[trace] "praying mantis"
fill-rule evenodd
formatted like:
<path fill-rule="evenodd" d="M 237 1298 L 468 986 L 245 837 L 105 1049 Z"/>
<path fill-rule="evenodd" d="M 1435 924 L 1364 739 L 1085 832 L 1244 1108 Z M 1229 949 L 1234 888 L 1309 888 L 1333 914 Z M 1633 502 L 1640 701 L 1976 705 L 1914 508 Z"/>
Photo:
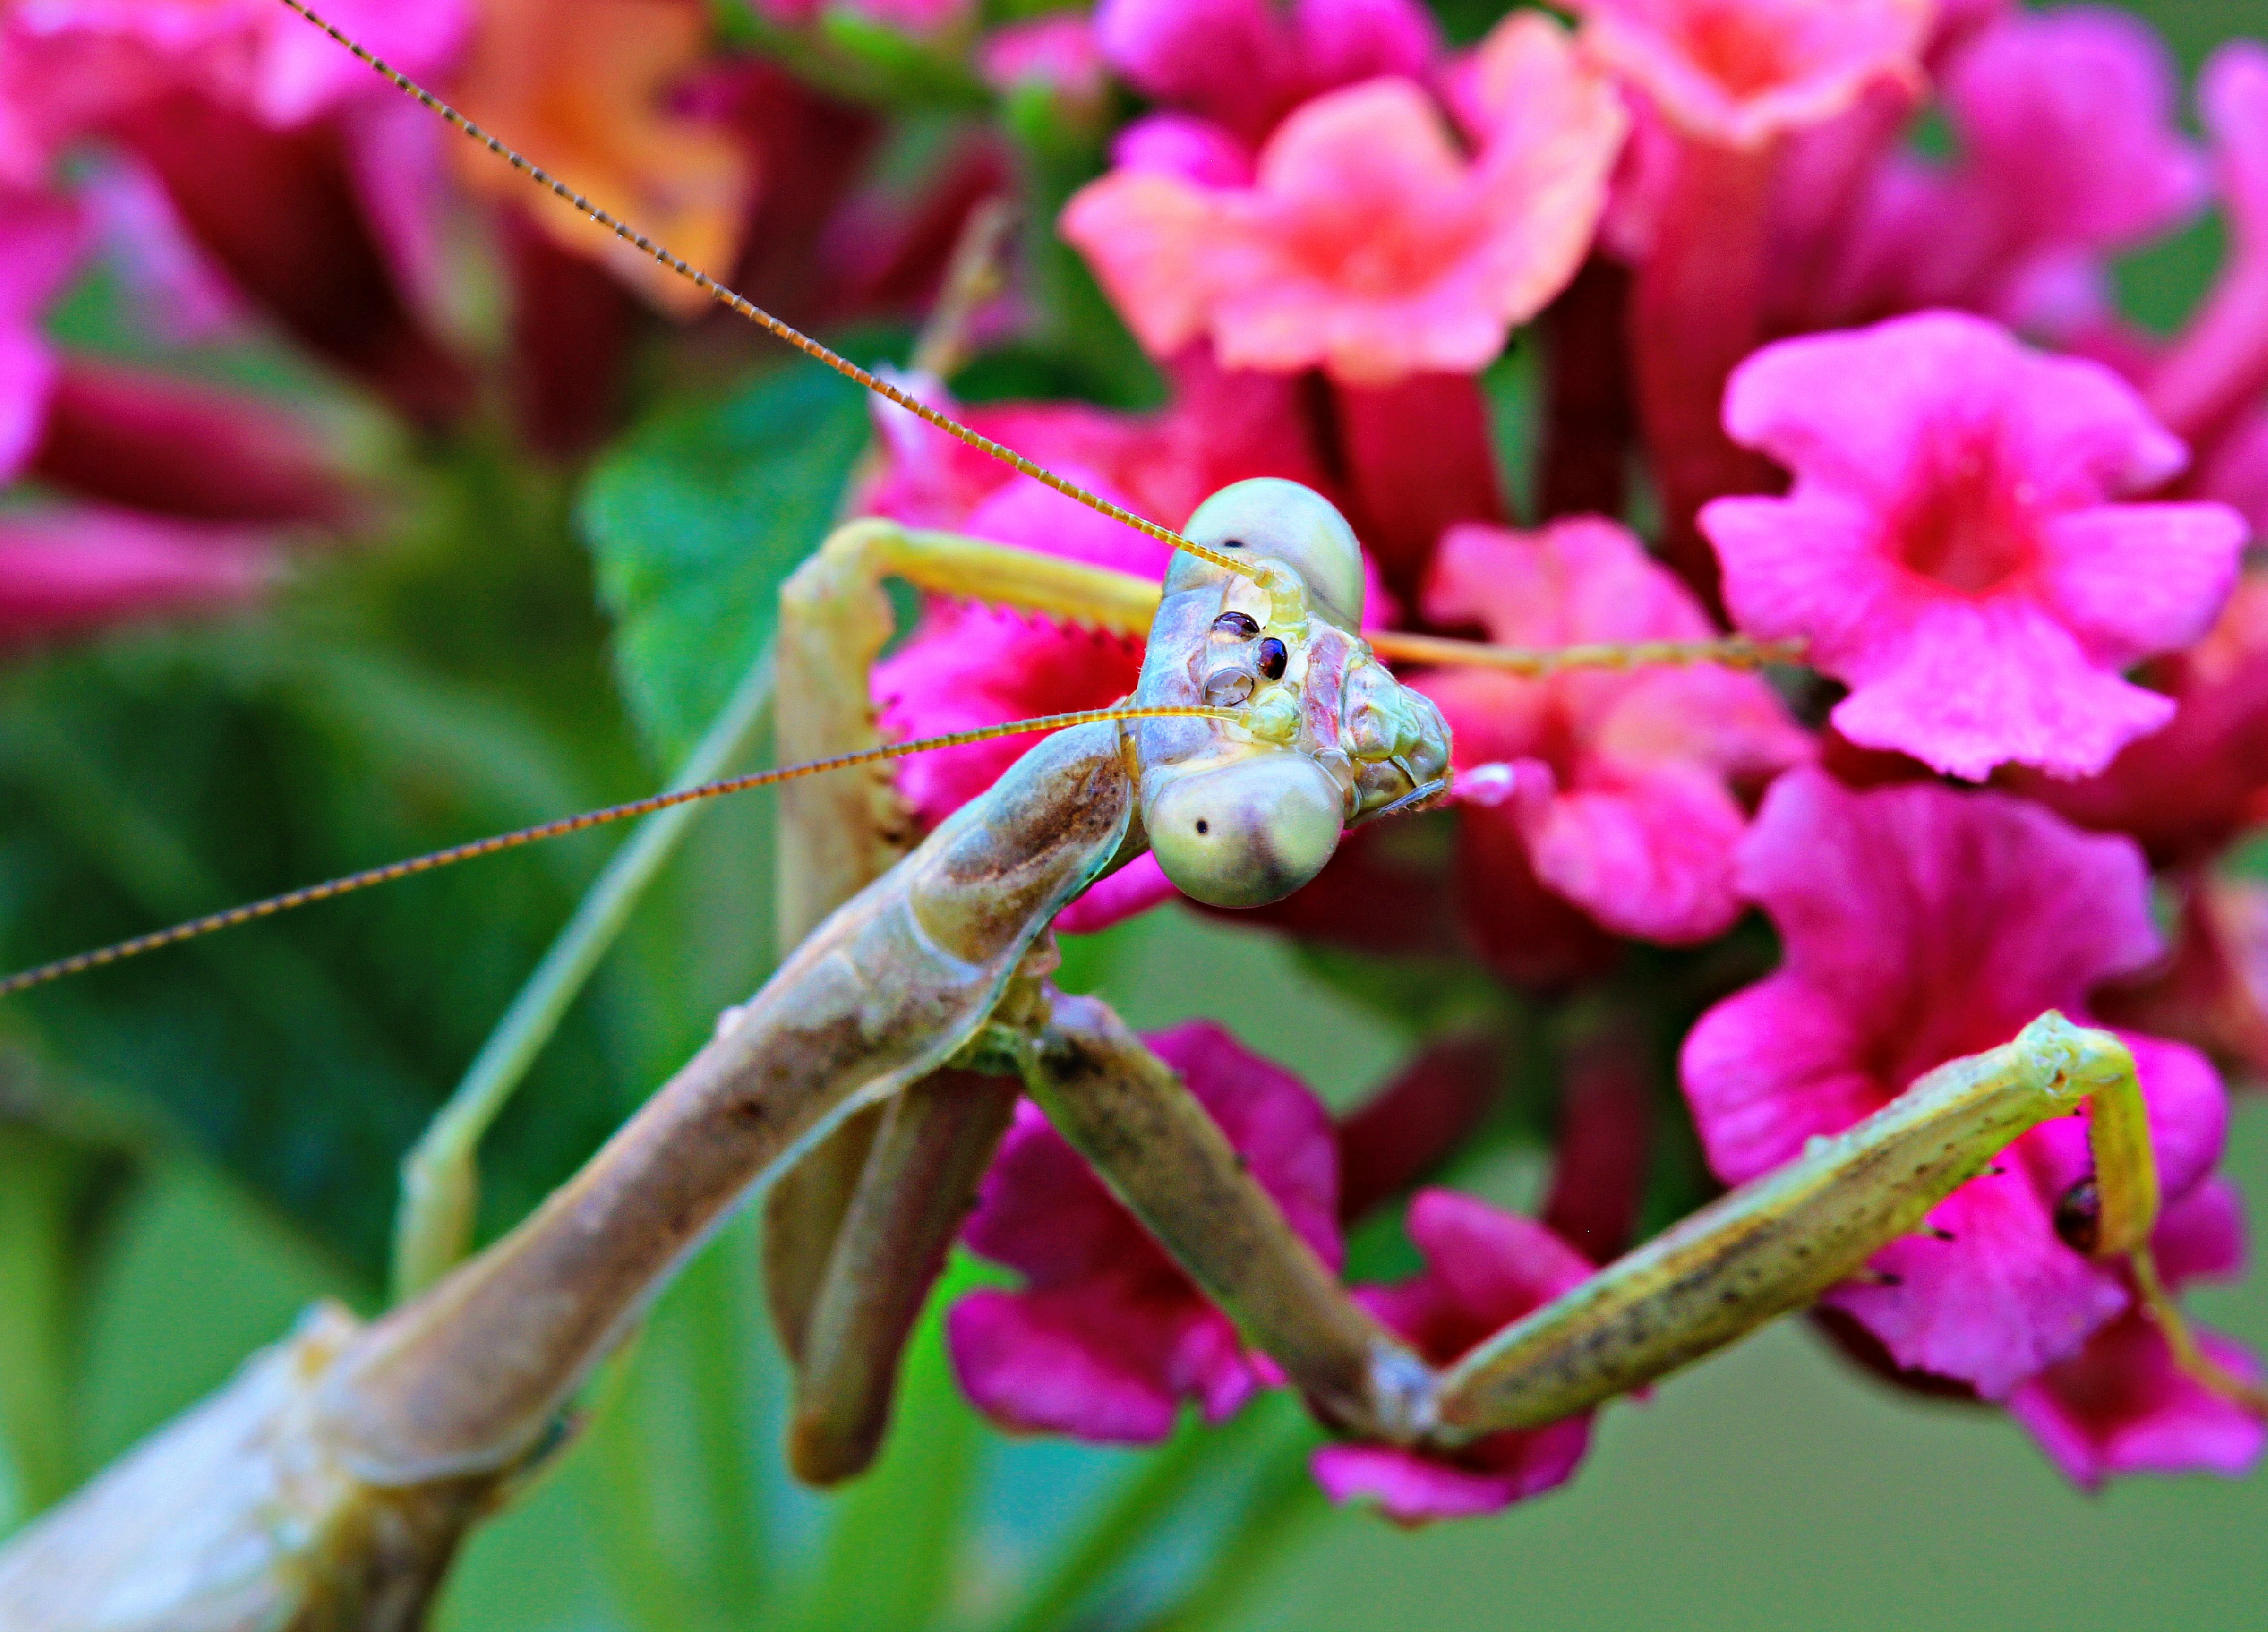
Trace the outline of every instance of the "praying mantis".
<path fill-rule="evenodd" d="M 1055 989 L 1049 923 L 1082 891 L 1147 848 L 1186 894 L 1228 908 L 1278 901 L 1316 875 L 1348 827 L 1427 805 L 1450 789 L 1448 729 L 1387 661 L 1535 663 L 1538 658 L 1425 637 L 1361 635 L 1363 572 L 1353 532 L 1322 497 L 1285 482 L 1243 482 L 1213 496 L 1174 534 L 1034 467 L 774 320 L 524 160 L 288 0 L 409 93 L 682 276 L 907 409 L 1178 549 L 1163 585 L 990 543 L 869 519 L 838 529 L 785 585 L 776 658 L 778 771 L 732 781 L 781 786 L 780 967 L 581 1171 L 510 1235 L 458 1267 L 436 1247 L 430 1285 L 368 1326 L 323 1310 L 222 1393 L 0 1553 L 0 1624 L 40 1627 L 414 1626 L 461 1539 L 554 1445 L 567 1402 L 681 1262 L 747 1195 L 764 1192 L 768 1290 L 797 1375 L 788 1458 L 815 1483 L 856 1477 L 882 1442 L 898 1354 L 1019 1095 L 1030 1096 L 1156 1239 L 1338 1434 L 1449 1454 L 1489 1433 L 1556 1422 L 1664 1376 L 1845 1281 L 2029 1127 L 2091 1106 L 2092 1191 L 2073 1202 L 2074 1242 L 2128 1261 L 2185 1365 L 2211 1375 L 2150 1268 L 2155 1173 L 2133 1062 L 2116 1039 L 2045 1014 L 2005 1047 L 1939 1068 L 1877 1114 L 1705 1209 L 1442 1369 L 1429 1366 L 1347 1296 L 1179 1080 L 1101 1002 Z M 884 769 L 908 745 L 878 741 L 865 676 L 891 632 L 884 578 L 1145 637 L 1143 675 L 1128 705 L 1064 717 L 989 791 L 914 844 Z M 427 864 L 423 858 L 128 943 L 135 950 Z M 404 1208 L 411 1241 L 447 1240 L 454 1201 L 438 1181 Z M 1708 651 L 1598 654 L 1611 658 L 1753 657 L 1737 643 Z M 109 959 L 109 950 L 18 976 L 6 989 Z M 600 814 L 659 809 L 688 791 Z"/>

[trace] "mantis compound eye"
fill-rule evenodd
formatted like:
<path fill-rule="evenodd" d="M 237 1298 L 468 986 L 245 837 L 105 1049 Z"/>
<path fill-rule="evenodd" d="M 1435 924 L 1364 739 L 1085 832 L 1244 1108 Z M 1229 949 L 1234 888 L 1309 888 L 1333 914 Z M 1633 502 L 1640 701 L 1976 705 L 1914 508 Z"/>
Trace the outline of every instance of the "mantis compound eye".
<path fill-rule="evenodd" d="M 1311 761 L 1298 754 L 1268 752 L 1162 778 L 1145 791 L 1144 820 L 1153 852 L 1165 873 L 1182 893 L 1209 905 L 1231 908 L 1263 906 L 1288 896 L 1318 873 L 1335 850 L 1340 833 L 1345 796 L 1326 773 Z"/>
<path fill-rule="evenodd" d="M 1300 574 L 1315 610 L 1350 633 L 1360 628 L 1365 581 L 1359 547 L 1349 524 L 1329 502 L 1306 486 L 1279 478 L 1254 478 L 1223 488 L 1201 504 L 1182 530 L 1187 537 L 1210 547 L 1282 561 Z"/>

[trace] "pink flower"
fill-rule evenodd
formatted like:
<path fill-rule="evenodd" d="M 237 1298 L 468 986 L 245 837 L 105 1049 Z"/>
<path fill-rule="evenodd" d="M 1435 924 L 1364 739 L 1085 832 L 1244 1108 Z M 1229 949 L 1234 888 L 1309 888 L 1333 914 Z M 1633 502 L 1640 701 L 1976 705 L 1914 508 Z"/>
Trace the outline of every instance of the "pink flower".
<path fill-rule="evenodd" d="M 1881 1106 L 1935 1064 L 2001 1044 L 2050 1007 L 2084 1020 L 2089 991 L 2106 980 L 2146 967 L 2158 953 L 2143 857 L 2129 840 L 2079 834 L 2040 807 L 1999 794 L 1963 794 L 1928 783 L 1852 794 L 1817 771 L 1796 770 L 1775 783 L 1741 852 L 1739 885 L 1778 924 L 1786 948 L 1781 970 L 1705 1013 L 1686 1040 L 1681 1067 L 1710 1165 L 1728 1184 L 1756 1177 Z M 2072 1353 L 2128 1302 L 2120 1271 L 2066 1247 L 2052 1229 L 2055 1203 L 2089 1168 L 2082 1124 L 2065 1118 L 2027 1134 L 1999 1158 L 1999 1169 L 1957 1190 L 1929 1216 L 1935 1231 L 1896 1241 L 1872 1260 L 1884 1284 L 1846 1283 L 1826 1300 L 1871 1330 L 1899 1365 L 1961 1380 L 1992 1400 Z M 2220 1083 L 2205 1059 L 2181 1044 L 2129 1035 L 2141 1073 L 2164 1195 L 2176 1202 L 2202 1180 L 2218 1158 L 2227 1112 Z"/>
<path fill-rule="evenodd" d="M 2148 379 L 2146 393 L 2153 409 L 2180 434 L 2203 443 L 2226 430 L 2257 403 L 2268 383 L 2268 45 L 2236 40 L 2217 50 L 2199 77 L 2198 98 L 2202 117 L 2211 136 L 2228 241 L 2228 258 L 2206 301 Z"/>
<path fill-rule="evenodd" d="M 118 511 L 83 506 L 11 512 L 0 520 L 0 646 L 10 647 L 130 619 L 214 608 L 253 598 L 272 581 L 276 565 L 271 539 L 261 532 L 240 527 L 143 518 Z"/>
<path fill-rule="evenodd" d="M 1954 55 L 1941 77 L 1944 109 L 1960 156 L 1949 168 L 1896 156 L 1877 169 L 1839 275 L 1844 308 L 1874 312 L 1953 305 L 2061 333 L 2101 320 L 2110 309 L 2106 260 L 2174 229 L 2197 211 L 2209 190 L 2203 159 L 2177 125 L 2178 78 L 2169 52 L 2145 25 L 2121 11 L 2079 9 L 2008 15 Z"/>
<path fill-rule="evenodd" d="M 67 201 L 46 193 L 0 193 L 0 482 L 19 474 L 38 447 L 55 376 L 56 359 L 40 327 L 47 308 L 77 270 L 86 241 L 81 212 Z"/>
<path fill-rule="evenodd" d="M 1642 91 L 1683 135 L 1717 145 L 1748 149 L 1845 112 L 1869 86 L 1887 81 L 1916 83 L 1934 10 L 1930 0 L 1573 0 L 1587 50 Z"/>
<path fill-rule="evenodd" d="M 2137 1304 L 2095 1333 L 2078 1353 L 2051 1366 L 2010 1395 L 2008 1408 L 2074 1482 L 2092 1490 L 2115 1474 L 2204 1471 L 2235 1477 L 2255 1465 L 2268 1437 L 2268 1425 L 2251 1411 L 2216 1393 L 2180 1369 L 2159 1329 Z M 2244 1257 L 2242 1219 L 2237 1195 L 2224 1180 L 2204 1185 L 2161 1218 L 2153 1239 L 2154 1256 L 2169 1290 L 2193 1280 L 2229 1280 L 2242 1272 Z M 2200 1333 L 2199 1344 L 2212 1359 L 2236 1376 L 2257 1382 L 2261 1369 L 2243 1349 L 2209 1333 Z"/>
<path fill-rule="evenodd" d="M 1024 1275 L 1023 1290 L 982 1290 L 962 1298 L 949 1312 L 946 1336 L 956 1372 L 970 1400 L 1004 1427 L 1118 1443 L 1150 1443 L 1167 1437 L 1184 1400 L 1195 1402 L 1209 1422 L 1231 1416 L 1264 1380 L 1227 1317 L 1218 1312 L 1030 1103 L 1022 1103 L 962 1236 L 969 1250 Z M 1195 1021 L 1144 1040 L 1184 1078 L 1301 1237 L 1330 1266 L 1338 1264 L 1336 1158 L 1328 1113 L 1295 1077 L 1244 1049 L 1218 1026 Z"/>
<path fill-rule="evenodd" d="M 2096 1006 L 2114 1023 L 2191 1042 L 2255 1086 L 2268 1083 L 2268 883 L 2202 869 L 2188 880 L 2173 954 L 2144 977 L 2099 993 Z"/>
<path fill-rule="evenodd" d="M 1767 452 L 1795 474 L 1789 496 L 1715 499 L 1700 519 L 1724 566 L 1726 599 L 1741 627 L 1764 638 L 1805 637 L 1810 663 L 1852 687 L 1831 717 L 1854 743 L 1908 753 L 1941 771 L 1975 780 L 2011 760 L 2067 776 L 2099 771 L 2124 744 L 2166 724 L 2173 703 L 2123 680 L 2120 669 L 2203 635 L 2229 589 L 2246 532 L 2241 518 L 2221 504 L 2115 503 L 2157 486 L 2182 469 L 2185 453 L 2118 378 L 2095 364 L 2030 352 L 1991 322 L 1941 312 L 1769 346 L 1734 371 L 1725 401 L 1725 423 L 1736 441 Z"/>
<path fill-rule="evenodd" d="M 1340 381 L 1383 383 L 1419 371 L 1475 372 L 1499 352 L 1512 327 L 1534 313 L 1572 277 L 1592 239 L 1624 118 L 1604 81 L 1579 64 L 1562 32 L 1533 13 L 1521 13 L 1503 24 L 1484 48 L 1503 113 L 1471 159 L 1459 151 L 1437 106 L 1410 80 L 1380 79 L 1314 99 L 1282 122 L 1261 152 L 1251 186 L 1222 187 L 1152 169 L 1120 169 L 1084 187 L 1064 211 L 1062 232 L 1083 253 L 1145 346 L 1161 356 L 1209 334 L 1225 367 L 1292 371 L 1319 364 Z"/>
<path fill-rule="evenodd" d="M 1153 100 L 1191 114 L 1249 143 L 1256 143 L 1288 110 L 1308 98 L 1346 85 L 1388 75 L 1422 79 L 1440 49 L 1437 26 L 1425 9 L 1407 0 L 1298 0 L 1281 7 L 1269 0 L 1108 0 L 1095 11 L 1094 28 L 1103 55 L 1125 81 Z"/>
<path fill-rule="evenodd" d="M 1356 1295 L 1383 1321 L 1436 1365 L 1452 1363 L 1486 1337 L 1588 1277 L 1592 1265 L 1541 1225 L 1454 1192 L 1435 1189 L 1419 1193 L 1408 1211 L 1407 1233 L 1428 1262 L 1424 1274 L 1397 1285 L 1364 1289 Z M 1486 1513 L 1554 1489 L 1572 1474 L 1588 1446 L 1588 1414 L 1538 1429 L 1491 1434 L 1447 1455 L 1376 1445 L 1334 1445 L 1319 1449 L 1311 1460 L 1314 1478 L 1334 1503 L 1370 1502 L 1404 1525 Z"/>
<path fill-rule="evenodd" d="M 2129 833 L 2158 861 L 2193 862 L 2217 850 L 2242 831 L 2268 816 L 2268 570 L 2243 573 L 2212 629 L 2193 646 L 2146 665 L 2141 676 L 2175 708 L 2171 724 L 2127 746 L 2099 776 L 2062 782 L 2028 772 L 2009 776 L 2008 783 L 2082 827 Z"/>
<path fill-rule="evenodd" d="M 1418 680 L 1453 726 L 1455 761 L 1469 793 L 1461 820 L 1514 834 L 1540 881 L 1616 934 L 1672 943 L 1703 941 L 1727 928 L 1740 910 L 1734 886 L 1734 855 L 1747 822 L 1734 784 L 1763 780 L 1809 755 L 1811 746 L 1761 678 L 1710 666 L 1567 671 L 1535 680 L 1479 668 L 1432 670 Z M 1714 631 L 1692 595 L 1616 523 L 1580 518 L 1529 534 L 1469 524 L 1444 536 L 1424 604 L 1429 621 L 1449 628 L 1478 622 L 1495 643 L 1535 647 L 1635 640 L 1709 638 Z M 1488 879 L 1471 878 L 1473 911 L 1487 914 L 1501 905 Z M 1469 773 L 1481 765 L 1502 768 L 1477 783 Z"/>
<path fill-rule="evenodd" d="M 1105 92 L 1105 67 L 1089 19 L 1071 13 L 1059 12 L 1004 26 L 987 36 L 977 52 L 978 64 L 988 84 L 1005 92 L 1028 84 L 1043 85 L 1065 100 L 1086 107 L 1099 105 Z"/>
<path fill-rule="evenodd" d="M 276 130 L 297 129 L 350 102 L 377 103 L 400 94 L 309 24 L 274 0 L 29 0 L 10 8 L 0 37 L 0 165 L 26 179 L 40 174 L 58 149 L 124 109 L 185 89 Z M 335 0 L 325 11 L 328 20 L 415 77 L 430 79 L 454 56 L 470 20 L 465 0 Z"/>

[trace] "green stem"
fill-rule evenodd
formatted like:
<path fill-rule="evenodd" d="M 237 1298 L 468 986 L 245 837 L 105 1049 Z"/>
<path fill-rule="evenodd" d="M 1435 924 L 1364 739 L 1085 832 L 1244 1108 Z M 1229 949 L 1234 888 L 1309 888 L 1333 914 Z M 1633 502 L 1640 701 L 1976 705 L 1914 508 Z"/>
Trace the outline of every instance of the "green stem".
<path fill-rule="evenodd" d="M 1303 1415 L 1274 1434 L 1237 1522 L 1213 1545 L 1211 1564 L 1174 1606 L 1151 1622 L 1147 1632 L 1209 1632 L 1232 1623 L 1250 1591 L 1332 1511 L 1308 1475 L 1307 1463 L 1317 1438 Z"/>
<path fill-rule="evenodd" d="M 1174 1437 L 1128 1473 L 1102 1509 L 1059 1553 L 1027 1591 L 1020 1606 L 999 1623 L 1001 1632 L 1057 1632 L 1091 1594 L 1120 1570 L 1152 1538 L 1157 1522 L 1182 1504 L 1190 1489 L 1244 1459 L 1257 1431 L 1253 1425 L 1262 1413 L 1248 1410 L 1221 1428 L 1211 1429 L 1193 1418 L 1183 1422 Z"/>
<path fill-rule="evenodd" d="M 431 1285 L 464 1256 L 470 1244 L 478 1192 L 476 1158 L 480 1143 L 623 927 L 648 886 L 675 853 L 704 805 L 689 803 L 647 817 L 612 858 L 520 991 L 450 1098 L 403 1163 L 394 1263 L 394 1295 L 404 1299 Z M 774 669 L 769 644 L 678 772 L 672 788 L 714 780 L 746 757 L 770 713 Z"/>

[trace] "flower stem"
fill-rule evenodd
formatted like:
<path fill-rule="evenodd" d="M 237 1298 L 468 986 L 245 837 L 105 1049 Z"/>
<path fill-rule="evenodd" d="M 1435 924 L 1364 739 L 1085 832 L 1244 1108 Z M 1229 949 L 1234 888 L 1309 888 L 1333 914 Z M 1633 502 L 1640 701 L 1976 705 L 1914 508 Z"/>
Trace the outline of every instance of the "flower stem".
<path fill-rule="evenodd" d="M 458 1086 L 403 1163 L 393 1268 L 393 1295 L 401 1302 L 433 1283 L 466 1254 L 471 1239 L 478 1191 L 476 1148 L 625 924 L 645 890 L 675 853 L 704 805 L 689 803 L 648 816 L 602 871 L 492 1033 Z M 677 773 L 673 788 L 714 780 L 746 757 L 770 716 L 774 680 L 771 650 L 768 644 Z"/>

